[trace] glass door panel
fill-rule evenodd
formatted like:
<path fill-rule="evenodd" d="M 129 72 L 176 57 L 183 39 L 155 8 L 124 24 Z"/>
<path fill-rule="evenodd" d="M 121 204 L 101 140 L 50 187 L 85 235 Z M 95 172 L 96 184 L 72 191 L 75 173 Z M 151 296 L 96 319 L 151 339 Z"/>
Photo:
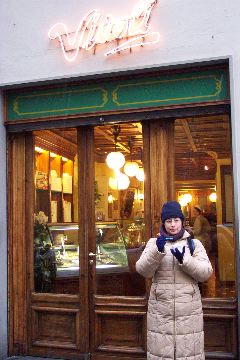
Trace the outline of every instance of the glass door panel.
<path fill-rule="evenodd" d="M 96 230 L 96 284 L 97 294 L 104 295 L 137 296 L 145 294 L 145 280 L 137 274 L 135 268 L 135 264 L 139 257 L 146 241 L 144 234 L 144 172 L 142 158 L 143 147 L 142 132 L 142 128 L 140 123 L 130 123 L 118 125 L 108 125 L 94 128 L 95 153 L 95 208 Z"/>
<path fill-rule="evenodd" d="M 209 281 L 201 285 L 201 289 L 203 297 L 224 298 L 232 298 L 236 297 L 236 280 L 235 247 L 233 205 L 233 183 L 231 158 L 232 156 L 230 126 L 229 115 L 219 115 L 217 116 L 209 116 L 184 119 L 177 119 L 175 122 L 175 172 L 176 198 L 181 203 L 185 218 L 185 226 L 193 235 L 193 237 L 199 239 L 205 247 L 213 267 L 214 272 Z"/>
<path fill-rule="evenodd" d="M 78 170 L 77 147 L 77 129 L 67 129 L 61 130 L 53 129 L 55 130 L 37 131 L 34 134 L 35 144 L 35 204 L 34 227 L 34 272 L 35 292 L 52 293 L 79 294 L 79 253 L 78 230 Z"/>

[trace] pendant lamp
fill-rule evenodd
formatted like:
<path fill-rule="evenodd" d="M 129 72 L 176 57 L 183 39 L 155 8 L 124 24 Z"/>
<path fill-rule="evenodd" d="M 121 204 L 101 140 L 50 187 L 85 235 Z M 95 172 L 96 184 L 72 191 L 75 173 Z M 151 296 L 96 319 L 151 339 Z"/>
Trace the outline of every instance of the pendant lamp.
<path fill-rule="evenodd" d="M 126 162 L 126 164 L 124 166 L 124 173 L 130 177 L 136 176 L 138 169 L 139 171 L 139 167 L 137 163 L 138 162 Z"/>
<path fill-rule="evenodd" d="M 216 192 L 212 192 L 209 196 L 209 200 L 212 202 L 216 202 L 217 197 Z"/>
<path fill-rule="evenodd" d="M 139 168 L 136 174 L 136 178 L 141 182 L 143 182 L 145 177 L 143 168 Z"/>
<path fill-rule="evenodd" d="M 132 156 L 133 142 L 134 140 L 132 136 L 130 137 L 128 137 L 128 144 L 130 152 L 130 161 L 126 162 L 126 163 L 124 167 L 124 173 L 130 177 L 136 176 L 136 174 L 139 168 L 138 163 L 134 161 L 132 161 Z"/>
<path fill-rule="evenodd" d="M 114 170 L 118 170 L 123 166 L 125 162 L 125 158 L 123 154 L 121 152 L 117 152 L 111 152 L 107 155 L 106 160 L 107 166 L 112 169 Z"/>
<path fill-rule="evenodd" d="M 114 170 L 119 170 L 125 163 L 125 158 L 123 154 L 121 152 L 117 151 L 116 150 L 117 138 L 120 132 L 120 126 L 116 125 L 114 125 L 112 129 L 112 132 L 114 137 L 115 147 L 115 151 L 108 154 L 106 158 L 106 163 L 108 167 Z"/>
<path fill-rule="evenodd" d="M 116 177 L 110 177 L 109 180 L 109 187 L 113 190 L 124 190 L 128 188 L 130 184 L 130 180 L 128 176 L 120 172 L 119 172 L 114 176 Z"/>

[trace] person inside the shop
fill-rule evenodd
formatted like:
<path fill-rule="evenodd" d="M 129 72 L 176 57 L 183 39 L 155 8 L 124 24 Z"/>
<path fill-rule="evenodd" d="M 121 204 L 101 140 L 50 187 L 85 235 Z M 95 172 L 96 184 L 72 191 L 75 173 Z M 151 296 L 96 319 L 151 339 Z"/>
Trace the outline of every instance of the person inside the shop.
<path fill-rule="evenodd" d="M 203 282 L 209 279 L 213 270 L 205 249 L 201 242 L 197 239 L 192 239 L 184 227 L 184 217 L 179 203 L 175 201 L 169 201 L 163 205 L 161 215 L 162 224 L 160 229 L 160 233 L 158 237 L 149 239 L 143 252 L 136 264 L 136 271 L 147 278 L 152 278 L 152 283 L 148 303 L 147 326 L 147 359 L 152 360 L 163 359 L 174 360 L 183 359 L 188 360 L 193 359 L 204 360 L 204 343 L 203 320 L 202 305 L 198 282 Z"/>
<path fill-rule="evenodd" d="M 208 255 L 211 249 L 210 235 L 211 227 L 206 217 L 204 216 L 201 208 L 200 205 L 195 205 L 193 209 L 193 217 L 195 218 L 193 226 L 191 230 L 192 230 L 193 236 L 200 240 L 208 253 Z"/>

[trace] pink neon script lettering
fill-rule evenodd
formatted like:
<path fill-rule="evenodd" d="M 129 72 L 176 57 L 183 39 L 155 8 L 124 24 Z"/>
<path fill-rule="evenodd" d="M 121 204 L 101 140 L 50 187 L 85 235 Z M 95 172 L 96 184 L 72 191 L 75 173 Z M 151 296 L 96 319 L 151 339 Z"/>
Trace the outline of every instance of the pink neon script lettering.
<path fill-rule="evenodd" d="M 102 15 L 98 9 L 91 10 L 84 16 L 75 32 L 69 32 L 67 26 L 63 23 L 57 23 L 51 27 L 48 33 L 49 39 L 53 40 L 57 39 L 60 43 L 64 56 L 67 61 L 73 62 L 77 57 L 81 49 L 84 49 L 88 51 L 99 45 L 116 41 L 121 42 L 122 43 L 111 50 L 105 53 L 105 55 L 111 55 L 132 48 L 157 43 L 160 38 L 160 34 L 157 32 L 150 32 L 150 26 L 149 22 L 152 11 L 158 0 L 141 0 L 134 6 L 131 17 L 115 18 L 111 14 Z"/>

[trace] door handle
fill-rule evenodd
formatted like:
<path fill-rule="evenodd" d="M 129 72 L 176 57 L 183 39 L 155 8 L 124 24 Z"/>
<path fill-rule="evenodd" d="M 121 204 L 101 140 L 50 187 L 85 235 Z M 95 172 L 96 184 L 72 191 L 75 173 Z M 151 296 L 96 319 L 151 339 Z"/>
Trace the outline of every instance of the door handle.
<path fill-rule="evenodd" d="M 91 252 L 87 255 L 91 258 L 92 258 L 96 256 L 102 255 L 104 254 L 100 252 L 96 254 Z"/>
<path fill-rule="evenodd" d="M 97 255 L 91 252 L 87 255 L 91 258 L 96 256 Z"/>
<path fill-rule="evenodd" d="M 89 262 L 90 265 L 93 265 L 94 264 L 94 260 L 92 259 L 97 255 L 92 252 L 91 251 L 88 255 L 90 259 Z"/>
<path fill-rule="evenodd" d="M 98 253 L 96 254 L 92 252 L 91 251 L 88 255 L 90 259 L 89 260 L 89 264 L 92 265 L 94 264 L 94 260 L 93 259 L 94 257 L 103 255 L 103 253 Z"/>

